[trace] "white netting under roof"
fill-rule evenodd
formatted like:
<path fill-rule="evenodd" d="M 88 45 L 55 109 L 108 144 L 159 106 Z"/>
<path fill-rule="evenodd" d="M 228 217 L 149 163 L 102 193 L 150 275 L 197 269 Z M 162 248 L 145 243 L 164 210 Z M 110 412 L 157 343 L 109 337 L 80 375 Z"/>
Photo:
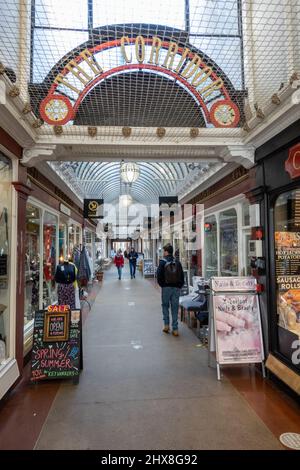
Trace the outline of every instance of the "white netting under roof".
<path fill-rule="evenodd" d="M 131 184 L 124 183 L 121 178 L 120 170 L 121 162 L 51 162 L 50 165 L 70 186 L 73 191 L 81 198 L 104 198 L 105 202 L 110 203 L 116 201 L 120 194 L 127 194 L 131 195 L 134 201 L 140 203 L 145 204 L 158 203 L 158 196 L 173 196 L 178 195 L 178 189 L 183 187 L 183 183 L 187 184 L 189 178 L 199 178 L 213 168 L 213 164 L 200 163 L 142 162 L 136 162 L 139 169 L 139 176 L 137 180 Z"/>
<path fill-rule="evenodd" d="M 140 67 L 112 72 L 91 87 L 77 107 L 74 119 L 68 120 L 68 127 L 74 124 L 80 126 L 82 134 L 87 134 L 83 125 L 101 126 L 180 127 L 213 127 L 214 123 L 208 122 L 205 113 L 189 87 L 193 77 L 182 83 L 178 77 L 163 71 L 163 65 L 168 49 L 161 49 L 159 55 L 160 70 L 149 69 L 151 44 L 146 42 L 156 34 L 163 41 L 173 41 L 202 55 L 205 59 L 224 80 L 228 95 L 240 109 L 241 119 L 238 125 L 242 125 L 245 97 L 253 105 L 262 103 L 289 82 L 291 75 L 300 70 L 300 0 L 163 0 L 59 0 L 40 0 L 20 2 L 16 0 L 0 0 L 0 61 L 15 73 L 17 84 L 25 91 L 29 86 L 31 103 L 38 117 L 40 101 L 47 96 L 54 79 L 66 64 L 85 48 L 84 44 L 93 49 L 103 43 L 119 39 L 126 34 L 130 40 L 140 34 L 145 38 L 145 57 Z M 118 46 L 96 51 L 95 56 L 104 73 L 125 65 L 137 65 L 135 44 L 125 42 L 126 58 Z M 68 80 L 71 87 L 60 84 L 55 91 L 65 96 L 74 107 L 83 86 L 79 79 L 69 73 Z M 205 104 L 209 111 L 216 100 L 220 99 L 220 90 L 217 89 L 206 98 Z M 90 67 L 84 63 L 82 67 L 86 74 L 83 81 L 88 82 L 87 76 L 92 76 Z M 176 69 L 182 56 L 176 53 L 172 69 Z M 132 53 L 133 59 L 126 63 Z M 54 109 L 53 113 L 62 111 Z"/>

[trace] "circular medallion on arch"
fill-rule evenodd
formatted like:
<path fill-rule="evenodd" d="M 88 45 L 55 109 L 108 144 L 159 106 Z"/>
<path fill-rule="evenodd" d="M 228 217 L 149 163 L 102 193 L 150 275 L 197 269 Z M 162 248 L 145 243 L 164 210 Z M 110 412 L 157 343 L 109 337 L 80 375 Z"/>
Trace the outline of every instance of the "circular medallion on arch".
<path fill-rule="evenodd" d="M 221 100 L 213 105 L 210 111 L 210 118 L 215 127 L 222 127 L 227 128 L 236 127 L 239 122 L 240 118 L 240 113 L 238 108 L 232 101 L 228 100 Z"/>
<path fill-rule="evenodd" d="M 43 120 L 47 123 L 51 125 L 64 125 L 73 118 L 73 109 L 70 101 L 66 96 L 56 94 L 52 94 L 47 96 L 40 104 L 40 114 Z"/>

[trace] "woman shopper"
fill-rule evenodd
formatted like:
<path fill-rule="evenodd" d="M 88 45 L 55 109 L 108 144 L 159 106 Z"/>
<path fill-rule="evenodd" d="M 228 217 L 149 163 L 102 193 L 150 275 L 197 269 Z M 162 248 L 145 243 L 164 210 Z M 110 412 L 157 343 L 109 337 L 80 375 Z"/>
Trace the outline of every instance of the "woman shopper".
<path fill-rule="evenodd" d="M 119 249 L 114 259 L 114 264 L 116 265 L 118 272 L 119 280 L 121 280 L 122 273 L 122 269 L 124 266 L 124 258 L 122 254 L 122 250 L 120 249 Z"/>

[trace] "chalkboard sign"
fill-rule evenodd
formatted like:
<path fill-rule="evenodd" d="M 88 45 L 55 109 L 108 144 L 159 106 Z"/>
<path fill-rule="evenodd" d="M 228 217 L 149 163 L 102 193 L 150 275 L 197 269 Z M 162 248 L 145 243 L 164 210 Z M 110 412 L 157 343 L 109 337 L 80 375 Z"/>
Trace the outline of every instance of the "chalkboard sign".
<path fill-rule="evenodd" d="M 70 310 L 64 306 L 52 306 L 46 311 L 42 310 L 35 313 L 34 330 L 33 345 L 31 367 L 31 381 L 35 382 L 48 379 L 59 379 L 70 378 L 77 383 L 79 379 L 79 373 L 82 368 L 82 331 L 81 314 L 80 310 Z"/>
<path fill-rule="evenodd" d="M 69 319 L 70 321 L 69 310 L 58 314 L 49 312 L 45 312 L 45 321 L 44 338 L 44 342 L 63 341 L 68 341 L 69 337 Z"/>

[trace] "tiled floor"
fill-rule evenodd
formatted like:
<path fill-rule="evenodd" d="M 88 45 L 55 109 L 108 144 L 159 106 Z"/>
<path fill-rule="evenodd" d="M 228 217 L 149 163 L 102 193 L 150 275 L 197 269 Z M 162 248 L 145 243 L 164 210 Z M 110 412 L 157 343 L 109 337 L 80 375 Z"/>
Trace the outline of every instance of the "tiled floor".
<path fill-rule="evenodd" d="M 255 367 L 227 368 L 221 382 L 217 382 L 215 370 L 207 367 L 207 350 L 198 347 L 198 340 L 190 329 L 184 324 L 180 324 L 180 338 L 161 333 L 160 292 L 139 276 L 131 281 L 127 272 L 122 281 L 117 281 L 114 269 L 105 274 L 105 281 L 84 326 L 84 367 L 77 387 L 69 381 L 42 383 L 32 387 L 25 378 L 2 405 L 0 409 L 0 449 L 221 449 L 282 449 L 278 439 L 281 432 L 291 431 L 300 432 L 300 411 L 297 405 L 267 381 L 263 381 Z"/>

